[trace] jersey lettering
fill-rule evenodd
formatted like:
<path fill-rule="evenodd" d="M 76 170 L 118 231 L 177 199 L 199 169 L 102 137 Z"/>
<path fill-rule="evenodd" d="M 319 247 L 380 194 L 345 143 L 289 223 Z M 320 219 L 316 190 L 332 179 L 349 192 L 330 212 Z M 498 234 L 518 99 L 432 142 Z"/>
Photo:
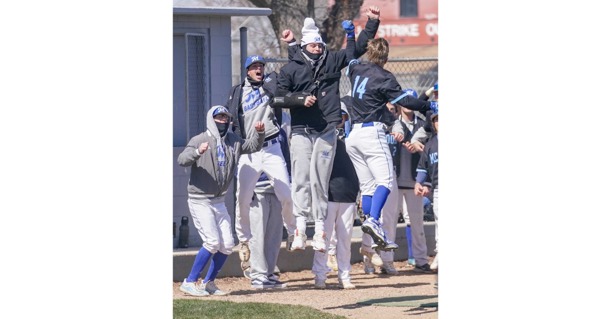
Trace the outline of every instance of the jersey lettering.
<path fill-rule="evenodd" d="M 434 164 L 438 162 L 438 152 L 434 152 L 429 154 L 430 164 Z"/>
<path fill-rule="evenodd" d="M 361 99 L 362 99 L 362 95 L 366 92 L 366 85 L 368 81 L 369 78 L 367 77 L 364 78 L 362 82 L 361 82 L 359 86 L 358 84 L 360 77 L 361 76 L 357 75 L 353 87 L 352 97 L 355 97 L 356 92 L 360 93 L 359 94 L 358 98 Z"/>

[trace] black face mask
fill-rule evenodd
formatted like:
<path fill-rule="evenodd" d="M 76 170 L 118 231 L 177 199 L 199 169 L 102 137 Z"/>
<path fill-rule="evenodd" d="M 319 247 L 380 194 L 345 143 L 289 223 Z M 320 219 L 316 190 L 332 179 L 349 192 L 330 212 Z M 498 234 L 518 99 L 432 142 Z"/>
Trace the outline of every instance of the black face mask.
<path fill-rule="evenodd" d="M 310 52 L 305 49 L 303 49 L 303 53 L 305 54 L 311 59 L 315 61 L 319 59 L 321 57 L 324 52 L 323 50 L 322 53 L 318 54 L 314 54 Z"/>
<path fill-rule="evenodd" d="M 229 123 L 221 123 L 215 122 L 216 125 L 218 130 L 221 137 L 223 137 L 225 136 L 227 132 L 229 127 Z"/>

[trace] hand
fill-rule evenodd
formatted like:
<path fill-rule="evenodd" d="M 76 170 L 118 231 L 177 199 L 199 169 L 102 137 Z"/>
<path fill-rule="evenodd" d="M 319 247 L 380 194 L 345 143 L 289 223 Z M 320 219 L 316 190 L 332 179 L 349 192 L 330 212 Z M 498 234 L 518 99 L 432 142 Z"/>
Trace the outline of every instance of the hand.
<path fill-rule="evenodd" d="M 424 148 L 424 144 L 418 141 L 414 141 L 413 143 L 410 143 L 411 146 L 413 150 L 414 151 L 408 150 L 412 153 L 419 152 L 423 152 Z"/>
<path fill-rule="evenodd" d="M 265 127 L 263 122 L 262 121 L 258 121 L 255 123 L 255 127 L 256 131 L 260 133 L 265 131 Z"/>
<path fill-rule="evenodd" d="M 420 183 L 416 183 L 414 187 L 414 194 L 417 196 L 423 196 L 423 188 L 424 188 Z"/>
<path fill-rule="evenodd" d="M 403 134 L 402 134 L 398 132 L 393 132 L 391 133 L 390 133 L 398 143 L 402 142 L 402 141 L 404 138 Z"/>
<path fill-rule="evenodd" d="M 281 41 L 285 42 L 286 43 L 290 43 L 296 41 L 293 33 L 290 29 L 286 29 L 282 31 L 282 36 Z"/>
<path fill-rule="evenodd" d="M 314 105 L 317 100 L 316 96 L 310 95 L 308 96 L 307 96 L 304 103 L 305 107 L 310 107 Z"/>
<path fill-rule="evenodd" d="M 427 186 L 423 186 L 422 196 L 423 194 L 423 196 L 427 196 L 429 194 L 430 190 L 431 189 Z"/>
<path fill-rule="evenodd" d="M 366 15 L 367 15 L 369 19 L 374 19 L 372 20 L 379 19 L 380 15 L 380 11 L 379 7 L 375 6 L 370 6 L 367 10 Z"/>
<path fill-rule="evenodd" d="M 353 22 L 350 20 L 345 20 L 342 22 L 342 26 L 344 30 L 347 34 L 354 33 L 355 28 Z"/>
<path fill-rule="evenodd" d="M 434 91 L 434 87 L 433 87 L 429 88 L 429 89 L 425 91 L 426 96 L 431 97 L 432 97 L 433 91 Z"/>
<path fill-rule="evenodd" d="M 200 144 L 198 148 L 199 153 L 202 154 L 206 151 L 207 151 L 209 147 L 209 143 L 207 142 L 203 142 L 205 143 Z"/>

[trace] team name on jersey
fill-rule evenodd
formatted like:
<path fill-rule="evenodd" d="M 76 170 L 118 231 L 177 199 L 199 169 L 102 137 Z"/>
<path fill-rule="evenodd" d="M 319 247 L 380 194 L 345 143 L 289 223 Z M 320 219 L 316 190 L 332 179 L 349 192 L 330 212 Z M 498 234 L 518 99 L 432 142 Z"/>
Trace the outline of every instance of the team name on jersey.
<path fill-rule="evenodd" d="M 266 104 L 269 100 L 269 95 L 263 95 L 262 97 L 259 90 L 255 90 L 248 94 L 242 104 L 242 106 L 244 113 L 252 110 L 263 104 Z"/>

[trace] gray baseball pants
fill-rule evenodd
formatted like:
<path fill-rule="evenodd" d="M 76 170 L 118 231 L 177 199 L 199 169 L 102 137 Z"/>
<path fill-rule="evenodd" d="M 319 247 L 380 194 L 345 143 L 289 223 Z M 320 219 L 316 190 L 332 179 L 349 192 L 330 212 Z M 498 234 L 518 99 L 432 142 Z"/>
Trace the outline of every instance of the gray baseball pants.
<path fill-rule="evenodd" d="M 312 131 L 296 132 L 292 131 L 290 148 L 292 167 L 292 196 L 294 205 L 293 212 L 297 219 L 297 228 L 301 233 L 305 233 L 306 223 L 307 216 L 312 216 L 315 222 L 315 232 L 318 233 L 323 231 L 326 216 L 328 207 L 328 195 L 330 175 L 332 170 L 336 147 L 336 134 L 335 130 L 328 130 L 327 132 L 317 133 Z"/>
<path fill-rule="evenodd" d="M 249 247 L 251 252 L 250 261 L 251 272 L 250 274 L 252 279 L 268 279 L 268 276 L 274 272 L 277 261 L 282 240 L 283 230 L 282 207 L 281 203 L 273 191 L 261 192 L 257 189 L 253 200 L 250 205 L 250 227 L 252 236 L 249 242 Z"/>

